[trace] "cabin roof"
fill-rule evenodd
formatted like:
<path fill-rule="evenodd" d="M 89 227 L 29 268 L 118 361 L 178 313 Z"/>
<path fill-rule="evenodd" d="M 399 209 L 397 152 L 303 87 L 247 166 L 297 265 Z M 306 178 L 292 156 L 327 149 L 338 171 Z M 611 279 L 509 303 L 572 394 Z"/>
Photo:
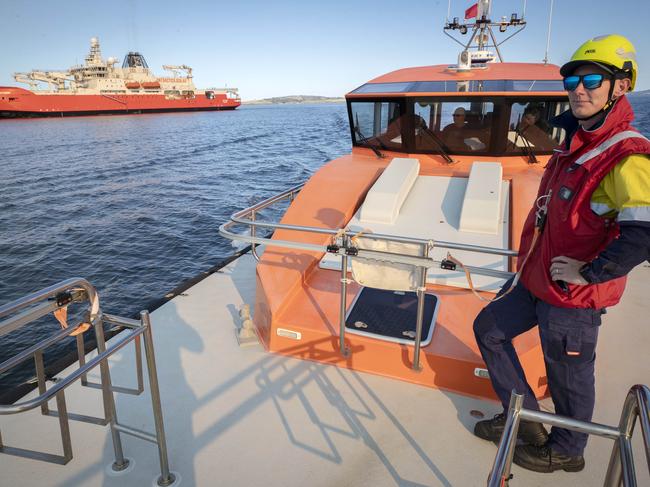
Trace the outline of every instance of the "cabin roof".
<path fill-rule="evenodd" d="M 419 81 L 448 81 L 471 80 L 562 80 L 559 70 L 559 66 L 551 64 L 531 63 L 487 63 L 484 68 L 475 68 L 470 71 L 460 72 L 450 69 L 450 65 L 439 65 L 405 68 L 390 72 L 367 82 L 371 83 L 408 82 Z"/>
<path fill-rule="evenodd" d="M 535 63 L 490 63 L 465 71 L 456 71 L 455 66 L 439 65 L 407 68 L 394 71 L 375 78 L 360 86 L 346 95 L 353 98 L 362 98 L 370 96 L 419 96 L 425 93 L 429 95 L 456 95 L 460 93 L 471 95 L 481 95 L 487 93 L 510 95 L 516 92 L 539 95 L 544 94 L 565 95 L 562 79 L 557 65 Z"/>

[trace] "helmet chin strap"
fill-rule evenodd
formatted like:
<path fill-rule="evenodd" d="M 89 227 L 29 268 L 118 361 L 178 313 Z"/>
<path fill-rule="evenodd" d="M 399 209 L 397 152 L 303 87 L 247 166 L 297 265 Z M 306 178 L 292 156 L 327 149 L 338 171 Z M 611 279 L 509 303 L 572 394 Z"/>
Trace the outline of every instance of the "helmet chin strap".
<path fill-rule="evenodd" d="M 608 96 L 608 100 L 602 108 L 590 116 L 585 117 L 581 117 L 573 116 L 579 121 L 587 121 L 592 119 L 600 115 L 600 114 L 608 112 L 613 106 L 616 100 L 613 96 L 614 87 L 615 87 L 614 79 L 611 81 Z"/>

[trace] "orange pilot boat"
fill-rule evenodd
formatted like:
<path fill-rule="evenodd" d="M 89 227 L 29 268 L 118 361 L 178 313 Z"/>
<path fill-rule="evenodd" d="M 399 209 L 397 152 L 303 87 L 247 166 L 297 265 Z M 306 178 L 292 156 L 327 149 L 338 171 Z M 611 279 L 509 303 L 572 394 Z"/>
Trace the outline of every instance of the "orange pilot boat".
<path fill-rule="evenodd" d="M 220 230 L 225 237 L 267 246 L 256 267 L 255 331 L 267 350 L 454 391 L 474 397 L 495 398 L 473 334 L 473 319 L 515 271 L 518 241 L 524 220 L 534 202 L 544 165 L 566 134 L 548 121 L 569 107 L 556 65 L 506 62 L 486 50 L 491 21 L 478 18 L 456 64 L 402 69 L 374 78 L 346 95 L 353 152 L 324 165 L 306 183 L 235 214 Z M 537 332 L 532 330 L 514 342 L 530 383 L 539 398 L 547 394 L 545 369 Z M 279 223 L 262 220 L 258 213 L 284 199 L 293 200 Z M 446 24 L 445 31 L 469 29 L 455 20 Z M 525 24 L 515 15 L 499 29 Z M 239 224 L 251 228 L 245 236 L 233 230 Z M 275 233 L 269 238 L 260 235 L 269 229 Z"/>

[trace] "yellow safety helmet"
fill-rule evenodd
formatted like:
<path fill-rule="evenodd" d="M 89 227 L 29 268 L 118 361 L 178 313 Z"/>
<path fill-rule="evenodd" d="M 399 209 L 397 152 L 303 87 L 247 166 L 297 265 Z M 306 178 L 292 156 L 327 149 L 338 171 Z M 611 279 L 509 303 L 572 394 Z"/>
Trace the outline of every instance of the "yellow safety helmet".
<path fill-rule="evenodd" d="M 618 78 L 627 77 L 631 79 L 630 92 L 634 89 L 637 75 L 638 65 L 636 59 L 636 52 L 634 46 L 626 37 L 615 34 L 610 34 L 592 38 L 581 45 L 575 52 L 570 61 L 563 65 L 560 70 L 561 75 L 565 77 L 573 73 L 576 68 L 582 65 L 589 64 L 594 64 L 599 66 L 610 72 Z"/>

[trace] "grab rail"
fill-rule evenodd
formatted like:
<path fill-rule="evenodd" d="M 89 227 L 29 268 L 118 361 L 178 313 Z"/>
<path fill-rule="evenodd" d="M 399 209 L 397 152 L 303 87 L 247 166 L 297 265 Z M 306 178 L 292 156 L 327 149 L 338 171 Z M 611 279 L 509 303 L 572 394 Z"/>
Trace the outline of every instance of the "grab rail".
<path fill-rule="evenodd" d="M 622 480 L 624 487 L 636 487 L 637 483 L 634 465 L 631 441 L 637 416 L 640 421 L 648 467 L 650 471 L 650 389 L 644 385 L 634 385 L 628 392 L 624 404 L 618 428 L 591 422 L 581 421 L 566 417 L 544 412 L 525 409 L 522 407 L 524 396 L 512 391 L 507 419 L 492 469 L 487 483 L 487 487 L 500 487 L 507 486 L 512 477 L 510 472 L 520 420 L 533 421 L 560 427 L 589 434 L 593 434 L 615 440 L 603 487 L 619 487 Z"/>
<path fill-rule="evenodd" d="M 295 186 L 231 215 L 230 220 L 219 227 L 220 235 L 230 239 L 252 243 L 267 243 L 274 246 L 310 250 L 325 251 L 327 246 L 303 243 L 304 247 L 293 244 L 300 244 L 292 241 L 285 241 L 239 234 L 231 232 L 230 229 L 237 224 L 244 225 L 254 228 L 261 227 L 273 229 L 316 233 L 334 236 L 342 235 L 352 238 L 358 233 L 348 230 L 294 225 L 262 221 L 252 217 L 259 211 L 270 208 L 273 204 L 288 198 L 293 199 L 303 187 L 305 183 Z M 472 245 L 436 240 L 428 240 L 410 237 L 401 237 L 390 235 L 374 233 L 363 234 L 363 238 L 393 242 L 426 245 L 454 250 L 462 250 L 511 257 L 518 257 L 518 251 L 505 249 Z M 384 260 L 396 263 L 403 263 L 415 265 L 425 263 L 428 268 L 441 263 L 430 258 L 422 258 L 390 252 L 378 252 L 365 250 L 364 252 L 386 254 L 386 256 L 376 256 L 374 260 Z M 472 273 L 496 277 L 511 277 L 514 273 L 467 266 Z M 365 258 L 373 259 L 373 255 L 369 255 Z M 406 257 L 405 261 L 399 258 Z"/>
<path fill-rule="evenodd" d="M 230 220 L 219 227 L 219 235 L 234 241 L 240 241 L 252 244 L 254 258 L 260 261 L 254 246 L 262 244 L 279 247 L 330 253 L 342 257 L 341 278 L 341 297 L 339 323 L 339 345 L 341 356 L 348 356 L 344 343 L 345 332 L 346 291 L 348 281 L 347 274 L 348 258 L 355 258 L 411 265 L 419 268 L 419 276 L 416 333 L 414 344 L 414 358 L 412 368 L 421 371 L 419 363 L 422 324 L 424 309 L 424 288 L 426 284 L 426 269 L 430 267 L 443 267 L 446 262 L 436 260 L 429 256 L 431 249 L 435 247 L 511 257 L 519 255 L 517 251 L 434 240 L 369 233 L 364 233 L 362 238 L 390 242 L 412 244 L 420 247 L 420 256 L 391 252 L 363 249 L 354 245 L 353 238 L 358 234 L 345 228 L 335 229 L 287 224 L 258 220 L 258 213 L 285 199 L 293 200 L 303 187 L 304 183 L 295 186 L 231 215 Z M 256 228 L 266 228 L 274 230 L 283 230 L 328 235 L 336 239 L 335 245 L 305 243 L 300 241 L 275 239 L 257 236 Z M 515 273 L 471 266 L 464 266 L 472 274 L 508 279 Z M 248 226 L 250 235 L 233 232 L 232 228 L 239 225 Z"/>
<path fill-rule="evenodd" d="M 73 303 L 88 301 L 88 308 L 83 319 L 76 324 L 67 327 L 0 364 L 0 373 L 10 369 L 30 358 L 34 358 L 39 393 L 37 397 L 10 405 L 0 405 L 0 415 L 18 414 L 39 407 L 43 415 L 59 417 L 63 455 L 58 455 L 4 445 L 0 434 L 0 453 L 13 455 L 65 465 L 73 458 L 69 423 L 69 419 L 100 425 L 109 424 L 116 461 L 112 465 L 113 470 L 122 471 L 128 467 L 130 461 L 124 457 L 120 433 L 125 433 L 157 444 L 161 471 L 156 483 L 161 486 L 170 486 L 175 480 L 175 475 L 170 472 L 155 359 L 149 311 L 141 311 L 139 321 L 108 314 L 104 315 L 99 306 L 99 297 L 94 287 L 84 278 L 69 279 L 6 304 L 0 307 L 0 318 L 6 317 L 0 324 L 0 337 L 50 313 L 66 307 Z M 46 348 L 77 331 L 86 322 L 93 326 L 97 347 L 97 355 L 86 362 L 83 332 L 76 335 L 79 367 L 47 388 L 43 358 L 43 353 Z M 156 434 L 152 434 L 118 423 L 113 393 L 120 392 L 138 395 L 143 392 L 142 366 L 140 340 L 143 337 Z M 65 396 L 65 389 L 80 378 L 82 386 L 102 389 L 104 417 L 100 418 L 67 412 Z M 137 389 L 114 386 L 111 381 L 108 358 L 131 342 L 135 343 L 136 359 Z M 125 329 L 106 347 L 104 327 L 105 322 Z M 97 366 L 100 367 L 101 382 L 97 384 L 87 382 L 87 373 Z M 50 411 L 48 401 L 56 399 L 57 411 Z"/>

